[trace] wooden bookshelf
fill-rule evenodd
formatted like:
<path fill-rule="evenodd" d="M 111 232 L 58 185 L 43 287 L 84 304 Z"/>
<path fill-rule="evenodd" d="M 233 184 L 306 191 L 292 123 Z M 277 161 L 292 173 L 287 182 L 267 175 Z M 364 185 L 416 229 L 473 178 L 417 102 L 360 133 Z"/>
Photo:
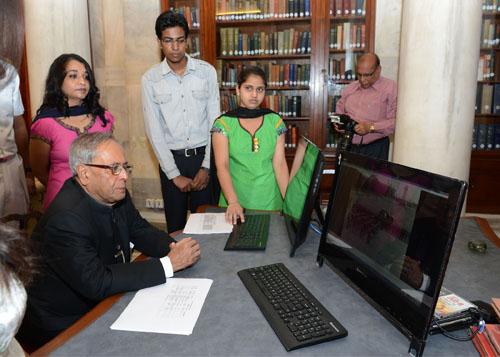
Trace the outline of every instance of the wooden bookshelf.
<path fill-rule="evenodd" d="M 500 213 L 500 195 L 495 187 L 497 186 L 497 178 L 500 173 L 500 39 L 500 13 L 494 9 L 493 2 L 485 2 L 483 6 L 483 15 L 481 35 L 480 54 L 478 69 L 478 85 L 476 99 L 476 111 L 474 123 L 473 142 L 470 167 L 468 196 L 466 210 L 468 212 L 494 214 Z M 487 86 L 489 91 L 485 90 Z"/>

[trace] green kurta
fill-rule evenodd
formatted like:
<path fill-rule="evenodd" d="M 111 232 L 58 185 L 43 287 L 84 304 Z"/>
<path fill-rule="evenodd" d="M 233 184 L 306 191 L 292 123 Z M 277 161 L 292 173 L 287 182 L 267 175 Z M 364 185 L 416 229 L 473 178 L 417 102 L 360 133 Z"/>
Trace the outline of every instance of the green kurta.
<path fill-rule="evenodd" d="M 281 210 L 283 202 L 272 164 L 272 160 L 275 150 L 278 136 L 286 132 L 286 127 L 282 119 L 277 114 L 271 113 L 265 115 L 261 125 L 253 136 L 241 126 L 238 118 L 223 116 L 216 120 L 213 126 L 214 132 L 221 133 L 228 138 L 229 152 L 229 169 L 237 197 L 241 206 L 248 209 L 265 210 Z M 225 207 L 227 203 L 226 199 L 221 191 L 219 205 Z"/>

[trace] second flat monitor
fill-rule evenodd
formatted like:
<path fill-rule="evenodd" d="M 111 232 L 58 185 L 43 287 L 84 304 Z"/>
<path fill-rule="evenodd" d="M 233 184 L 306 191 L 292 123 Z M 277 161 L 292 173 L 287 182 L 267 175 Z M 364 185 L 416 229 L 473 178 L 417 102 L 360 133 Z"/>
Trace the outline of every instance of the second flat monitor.
<path fill-rule="evenodd" d="M 311 142 L 305 137 L 301 137 L 299 140 L 294 160 L 291 168 L 290 179 L 285 196 L 283 204 L 283 213 L 291 246 L 290 257 L 294 255 L 296 249 L 305 241 L 312 213 L 316 203 L 325 160 L 323 155 L 316 145 Z"/>

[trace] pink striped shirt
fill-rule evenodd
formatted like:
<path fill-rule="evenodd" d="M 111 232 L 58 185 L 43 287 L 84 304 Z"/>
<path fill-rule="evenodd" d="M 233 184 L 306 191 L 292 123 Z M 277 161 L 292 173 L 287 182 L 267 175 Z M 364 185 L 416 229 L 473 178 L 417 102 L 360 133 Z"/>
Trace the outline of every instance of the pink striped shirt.
<path fill-rule="evenodd" d="M 348 85 L 343 92 L 341 99 L 336 103 L 336 112 L 340 114 L 347 114 L 355 121 L 362 122 L 373 123 L 375 127 L 375 132 L 367 134 L 363 136 L 355 135 L 353 139 L 353 144 L 359 144 L 363 138 L 362 144 L 367 144 L 379 139 L 393 134 L 395 125 L 397 97 L 397 84 L 391 79 L 380 77 L 373 85 L 365 89 L 361 87 L 359 80 Z"/>

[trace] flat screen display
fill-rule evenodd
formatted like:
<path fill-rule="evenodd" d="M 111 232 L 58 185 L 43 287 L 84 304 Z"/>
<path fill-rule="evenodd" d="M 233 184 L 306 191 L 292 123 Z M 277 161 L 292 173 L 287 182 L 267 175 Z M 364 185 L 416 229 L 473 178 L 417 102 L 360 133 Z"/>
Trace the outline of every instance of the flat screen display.
<path fill-rule="evenodd" d="M 296 249 L 305 241 L 312 213 L 316 203 L 317 198 L 324 165 L 324 157 L 320 150 L 314 144 L 304 137 L 300 137 L 290 172 L 290 179 L 284 199 L 283 206 L 283 212 L 291 245 L 291 251 L 290 256 L 294 255 Z"/>
<path fill-rule="evenodd" d="M 458 222 L 466 190 L 465 182 L 401 165 L 348 152 L 341 152 L 328 207 L 325 225 L 320 244 L 318 258 L 320 265 L 324 260 L 348 282 L 411 339 L 413 348 L 420 354 L 427 336 L 447 264 Z"/>

